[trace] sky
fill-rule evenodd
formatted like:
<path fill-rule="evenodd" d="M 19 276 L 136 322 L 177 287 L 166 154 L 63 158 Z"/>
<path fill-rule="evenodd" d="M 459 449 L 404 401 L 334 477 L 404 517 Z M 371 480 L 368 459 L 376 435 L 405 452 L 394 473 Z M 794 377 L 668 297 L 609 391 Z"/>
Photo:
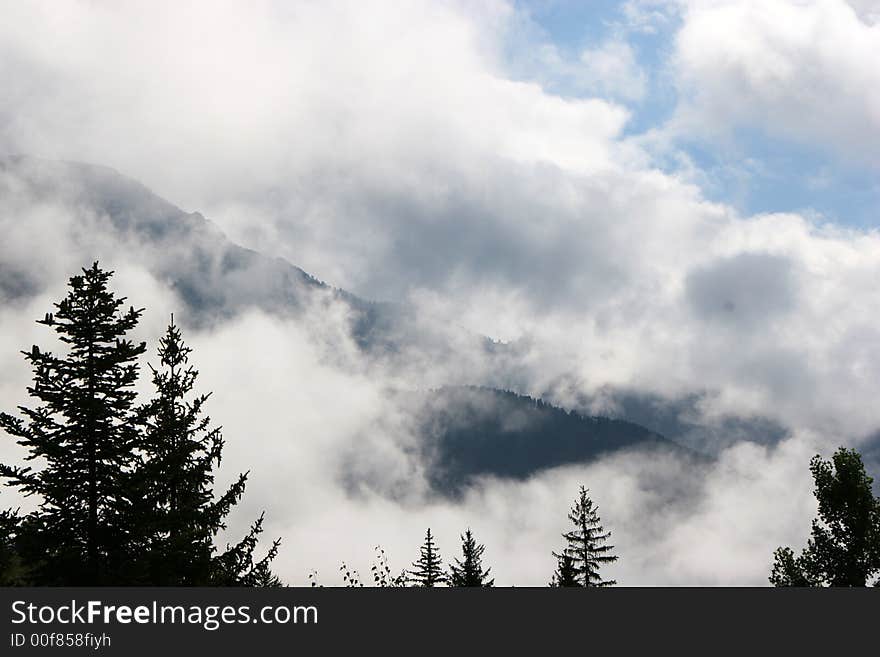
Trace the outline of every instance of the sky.
<path fill-rule="evenodd" d="M 835 53 L 844 34 L 860 34 L 850 46 L 849 63 L 857 61 L 858 44 L 876 44 L 877 2 L 832 3 L 721 3 L 550 1 L 518 3 L 546 48 L 562 61 L 579 62 L 580 76 L 585 68 L 613 72 L 617 85 L 597 84 L 595 78 L 580 82 L 576 73 L 560 77 L 551 88 L 570 97 L 599 96 L 623 103 L 632 114 L 624 134 L 636 135 L 671 128 L 698 97 L 714 71 L 729 77 L 716 81 L 731 93 L 745 75 L 750 87 L 737 99 L 717 93 L 706 133 L 683 129 L 675 131 L 675 146 L 702 170 L 704 194 L 748 213 L 791 211 L 814 213 L 830 221 L 866 228 L 876 227 L 878 195 L 877 161 L 854 154 L 844 135 L 817 137 L 823 130 L 816 125 L 811 131 L 787 130 L 779 121 L 797 107 L 798 94 L 785 94 L 785 79 L 798 67 L 824 72 L 829 79 L 803 77 L 788 80 L 812 95 L 810 111 L 838 123 L 837 109 L 869 94 L 870 78 L 857 74 L 850 80 L 834 80 L 835 65 L 847 67 L 847 54 Z M 722 41 L 703 52 L 697 33 L 708 27 L 729 31 Z M 714 57 L 742 57 L 726 70 L 715 68 L 716 62 L 699 62 L 701 52 Z M 852 126 L 877 125 L 876 98 Z M 738 28 L 758 29 L 749 44 Z M 867 141 L 865 152 L 876 151 L 876 142 Z M 672 172 L 675 160 L 661 165 Z M 824 88 L 828 95 L 812 94 Z M 735 22 L 721 23 L 727 15 Z"/>
<path fill-rule="evenodd" d="M 370 548 L 381 541 L 400 569 L 431 521 L 445 554 L 469 522 L 494 555 L 499 582 L 546 584 L 561 526 L 545 509 L 564 515 L 581 482 L 592 488 L 624 554 L 613 575 L 629 584 L 762 584 L 774 546 L 804 544 L 814 507 L 806 466 L 812 454 L 867 442 L 880 423 L 874 409 L 880 389 L 878 202 L 880 198 L 880 4 L 839 0 L 544 2 L 290 2 L 212 2 L 0 2 L 0 153 L 110 165 L 188 212 L 200 212 L 236 243 L 293 263 L 329 283 L 370 299 L 408 304 L 435 326 L 461 329 L 517 345 L 516 389 L 571 408 L 585 397 L 599 401 L 609 386 L 675 400 L 697 395 L 696 420 L 710 425 L 729 417 L 768 419 L 787 428 L 788 438 L 773 446 L 757 440 L 717 446 L 718 460 L 708 474 L 683 471 L 683 464 L 632 454 L 541 474 L 526 482 L 483 481 L 457 502 L 431 498 L 412 454 L 412 420 L 389 401 L 388 388 L 489 381 L 486 363 L 461 343 L 449 362 L 437 363 L 415 348 L 408 364 L 366 362 L 354 347 L 344 308 L 317 303 L 308 321 L 295 322 L 253 310 L 206 328 L 182 317 L 227 436 L 226 478 L 250 468 L 253 484 L 232 531 L 266 507 L 268 532 L 286 541 L 278 563 L 284 577 L 302 584 L 310 567 L 331 574 L 343 558 L 367 572 Z M 4 172 L 0 211 L 0 276 L 35 282 L 1 307 L 0 403 L 19 404 L 29 375 L 17 350 L 46 339 L 32 323 L 63 292 L 65 277 L 96 256 L 116 268 L 118 287 L 147 308 L 142 337 L 152 341 L 181 300 L 153 266 L 161 254 L 118 233 L 76 193 L 47 198 L 32 195 L 13 172 Z M 367 484 L 356 493 L 339 483 L 354 465 Z M 351 533 L 362 535 L 358 556 L 333 548 Z"/>

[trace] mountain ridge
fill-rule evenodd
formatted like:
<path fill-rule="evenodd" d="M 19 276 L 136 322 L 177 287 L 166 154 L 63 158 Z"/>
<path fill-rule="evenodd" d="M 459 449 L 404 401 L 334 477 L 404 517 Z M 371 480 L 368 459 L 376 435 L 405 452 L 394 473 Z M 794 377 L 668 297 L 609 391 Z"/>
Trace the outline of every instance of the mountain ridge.
<path fill-rule="evenodd" d="M 434 389 L 406 393 L 419 407 L 420 429 L 425 439 L 420 445 L 422 459 L 429 464 L 429 480 L 434 489 L 450 495 L 457 495 L 480 475 L 522 480 L 544 470 L 566 465 L 588 463 L 615 452 L 630 449 L 666 451 L 685 457 L 699 458 L 696 454 L 646 427 L 626 420 L 597 415 L 590 416 L 552 404 L 542 399 L 485 386 L 445 386 Z"/>
<path fill-rule="evenodd" d="M 117 239 L 137 244 L 132 253 L 154 276 L 174 290 L 185 307 L 189 325 L 210 326 L 254 307 L 273 315 L 296 317 L 307 311 L 316 298 L 320 304 L 340 300 L 348 307 L 351 335 L 365 354 L 381 358 L 407 360 L 414 345 L 424 362 L 445 363 L 462 349 L 484 359 L 486 376 L 478 381 L 496 389 L 527 389 L 518 374 L 517 345 L 496 342 L 487 337 L 459 331 L 450 342 L 451 333 L 402 304 L 366 300 L 346 290 L 332 286 L 285 259 L 269 257 L 231 241 L 216 224 L 199 212 L 186 212 L 136 180 L 104 165 L 17 156 L 0 156 L 0 210 L 13 213 L 22 204 L 33 200 L 57 203 L 63 210 L 98 219 L 94 231 L 111 231 Z M 680 434 L 692 448 L 708 441 L 701 436 L 693 440 L 695 424 L 679 421 L 695 408 L 694 401 L 654 403 L 621 390 L 614 403 L 625 415 L 632 412 L 641 426 L 676 442 Z M 39 271 L 17 263 L 0 249 L 0 302 L 37 295 L 48 282 Z M 772 443 L 785 433 L 763 424 L 746 425 L 739 435 L 770 433 Z M 575 407 L 582 412 L 594 404 L 586 398 Z M 85 246 L 82 250 L 92 256 L 97 247 Z M 630 419 L 611 412 L 606 415 L 613 419 Z M 705 434 L 714 441 L 717 432 Z"/>

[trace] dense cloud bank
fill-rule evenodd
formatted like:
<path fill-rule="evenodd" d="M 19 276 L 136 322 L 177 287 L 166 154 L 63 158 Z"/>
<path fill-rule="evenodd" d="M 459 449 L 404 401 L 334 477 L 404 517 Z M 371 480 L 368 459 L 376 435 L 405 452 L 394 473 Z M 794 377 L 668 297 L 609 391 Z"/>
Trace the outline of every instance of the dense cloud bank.
<path fill-rule="evenodd" d="M 875 168 L 880 166 L 880 73 L 874 63 L 880 56 L 880 5 L 871 0 L 799 2 L 772 0 L 764 2 L 700 1 L 685 2 L 683 26 L 676 38 L 674 56 L 678 82 L 687 100 L 679 107 L 680 130 L 712 133 L 717 137 L 733 137 L 732 129 L 753 125 L 770 135 L 792 139 L 811 147 L 817 146 L 837 155 L 842 163 L 867 163 Z"/>
<path fill-rule="evenodd" d="M 65 278 L 96 258 L 118 271 L 115 288 L 149 310 L 141 332 L 153 342 L 170 312 L 183 313 L 216 417 L 228 434 L 228 472 L 251 468 L 253 481 L 241 519 L 267 507 L 270 533 L 285 538 L 279 572 L 299 584 L 311 566 L 329 573 L 341 559 L 366 560 L 373 544 L 385 544 L 397 568 L 410 561 L 425 526 L 431 523 L 447 556 L 458 533 L 471 523 L 496 565 L 499 583 L 546 583 L 566 510 L 580 482 L 592 488 L 623 556 L 614 574 L 621 583 L 762 583 L 774 545 L 805 540 L 812 503 L 806 465 L 812 453 L 863 442 L 879 426 L 874 402 L 880 392 L 879 236 L 797 212 L 747 215 L 703 197 L 694 168 L 659 169 L 657 150 L 667 159 L 682 129 L 723 141 L 722 125 L 745 124 L 871 162 L 878 138 L 875 68 L 878 27 L 870 3 L 631 3 L 633 18 L 655 9 L 680 21 L 669 68 L 681 97 L 672 118 L 657 134 L 627 135 L 628 103 L 646 92 L 624 46 L 611 42 L 593 47 L 582 97 L 564 97 L 516 77 L 503 53 L 527 17 L 508 3 L 260 3 L 195 3 L 168 13 L 137 4 L 21 3 L 7 7 L 0 29 L 0 152 L 109 164 L 185 208 L 185 212 L 113 177 L 91 182 L 74 177 L 49 193 L 25 184 L 14 166 L 0 169 L 0 322 L 0 403 L 7 409 L 22 401 L 28 374 L 17 350 L 49 339 L 33 324 L 63 292 Z M 413 443 L 421 438 L 388 392 L 450 384 L 494 384 L 595 413 L 625 408 L 615 389 L 687 410 L 683 422 L 717 429 L 737 417 L 772 432 L 734 441 L 708 429 L 692 442 L 719 454 L 716 464 L 692 471 L 678 460 L 629 455 L 547 472 L 525 482 L 483 481 L 456 504 L 431 497 Z M 350 306 L 288 264 L 367 298 L 408 305 L 421 340 L 379 359 L 360 349 Z M 253 299 L 273 286 L 280 296 L 302 286 L 295 317 Z M 225 236 L 266 256 L 290 261 L 279 269 L 229 246 Z M 606 83 L 623 69 L 632 83 L 612 90 Z M 351 487 L 352 472 L 384 487 Z M 494 356 L 479 335 L 505 340 Z M 208 321 L 196 318 L 196 306 L 219 309 Z M 822 99 L 844 98 L 828 118 Z M 229 260 L 246 265 L 227 278 Z"/>

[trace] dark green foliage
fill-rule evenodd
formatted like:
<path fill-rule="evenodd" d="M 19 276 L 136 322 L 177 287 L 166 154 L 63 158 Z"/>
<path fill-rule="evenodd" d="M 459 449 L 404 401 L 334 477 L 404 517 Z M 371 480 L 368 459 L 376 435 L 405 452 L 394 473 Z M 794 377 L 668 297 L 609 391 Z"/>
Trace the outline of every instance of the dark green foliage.
<path fill-rule="evenodd" d="M 549 584 L 550 587 L 582 587 L 582 585 L 578 580 L 578 576 L 573 559 L 569 554 L 565 553 L 557 555 L 553 554 L 557 557 L 557 568 Z"/>
<path fill-rule="evenodd" d="M 460 494 L 473 479 L 485 475 L 522 479 L 542 470 L 566 464 L 588 462 L 604 454 L 636 445 L 685 452 L 680 448 L 644 427 L 629 422 L 601 417 L 588 417 L 556 407 L 541 400 L 505 391 L 475 387 L 448 387 L 426 393 L 413 393 L 409 399 L 420 407 L 421 432 L 431 436 L 428 480 L 437 492 L 454 496 Z"/>
<path fill-rule="evenodd" d="M 282 582 L 272 572 L 270 568 L 271 563 L 277 555 L 280 541 L 276 539 L 265 556 L 259 560 L 254 560 L 254 553 L 263 530 L 264 515 L 262 515 L 253 523 L 247 535 L 238 543 L 234 545 L 228 545 L 225 551 L 214 558 L 212 584 L 220 586 L 273 587 L 282 586 Z"/>
<path fill-rule="evenodd" d="M 839 448 L 828 462 L 817 455 L 809 462 L 814 481 L 819 514 L 812 522 L 811 537 L 801 555 L 796 558 L 791 548 L 778 548 L 774 554 L 774 564 L 769 580 L 775 586 L 864 586 L 880 572 L 880 500 L 873 495 L 872 488 L 873 479 L 867 475 L 860 455 L 857 451 Z"/>
<path fill-rule="evenodd" d="M 253 563 L 252 551 L 257 544 L 246 539 L 223 558 L 215 558 L 214 538 L 226 527 L 224 519 L 243 494 L 247 477 L 244 473 L 215 501 L 213 493 L 213 468 L 220 465 L 224 443 L 219 428 L 212 428 L 203 408 L 210 394 L 192 395 L 198 372 L 188 361 L 192 350 L 183 341 L 181 333 L 172 319 L 159 343 L 160 368 L 151 368 L 155 397 L 138 409 L 138 421 L 142 434 L 140 449 L 142 459 L 132 479 L 135 490 L 137 526 L 133 533 L 143 555 L 139 560 L 143 581 L 151 585 L 187 586 L 234 582 L 239 578 L 273 579 L 269 572 L 258 575 L 250 569 L 263 562 Z M 255 527 L 258 533 L 263 524 L 260 520 Z"/>
<path fill-rule="evenodd" d="M 27 573 L 18 553 L 17 537 L 21 520 L 17 512 L 7 510 L 0 512 L 0 586 L 18 586 L 28 584 Z"/>
<path fill-rule="evenodd" d="M 18 522 L 18 518 L 9 510 L 0 512 L 0 586 L 8 586 L 12 577 L 13 563 L 16 554 L 15 545 L 15 535 Z"/>
<path fill-rule="evenodd" d="M 31 564 L 34 583 L 63 585 L 125 583 L 125 570 L 132 556 L 129 541 L 131 505 L 125 472 L 130 471 L 138 436 L 133 419 L 134 387 L 138 374 L 137 359 L 147 348 L 125 338 L 137 324 L 142 310 L 122 309 L 126 299 L 117 297 L 106 287 L 113 272 L 101 270 L 97 263 L 70 279 L 68 295 L 40 323 L 55 330 L 67 351 L 57 356 L 36 346 L 24 354 L 33 368 L 33 384 L 27 391 L 41 404 L 33 408 L 19 407 L 24 419 L 0 413 L 0 426 L 28 451 L 27 459 L 44 462 L 43 468 L 0 466 L 0 475 L 26 495 L 39 497 L 39 508 L 20 525 L 21 558 Z"/>
<path fill-rule="evenodd" d="M 417 561 L 413 563 L 413 569 L 409 573 L 409 579 L 415 586 L 424 587 L 433 587 L 446 581 L 446 576 L 443 570 L 441 557 L 434 543 L 430 528 L 428 528 L 426 535 L 425 541 L 420 549 L 420 557 Z"/>
<path fill-rule="evenodd" d="M 796 556 L 791 548 L 781 547 L 774 552 L 774 562 L 769 581 L 778 587 L 806 587 L 818 585 L 810 577 L 811 567 L 805 555 Z"/>
<path fill-rule="evenodd" d="M 485 549 L 482 544 L 477 544 L 470 528 L 461 537 L 463 558 L 460 560 L 456 558 L 455 563 L 451 564 L 448 582 L 450 586 L 459 587 L 490 587 L 494 585 L 494 579 L 489 579 L 489 572 L 492 568 L 482 569 L 482 556 Z"/>
<path fill-rule="evenodd" d="M 561 554 L 553 553 L 559 561 L 558 577 L 568 582 L 570 578 L 567 568 L 572 567 L 575 573 L 575 580 L 579 586 L 586 587 L 598 586 L 602 587 L 616 584 L 615 580 L 603 580 L 598 572 L 602 565 L 616 561 L 618 557 L 611 554 L 613 547 L 605 544 L 611 533 L 603 530 L 596 506 L 587 494 L 588 490 L 581 486 L 579 496 L 569 513 L 568 518 L 575 525 L 573 530 L 563 533 L 567 546 Z M 570 558 L 571 566 L 565 561 Z M 561 570 L 564 563 L 566 570 Z"/>
<path fill-rule="evenodd" d="M 60 356 L 34 346 L 25 356 L 33 368 L 34 383 L 27 392 L 40 403 L 36 408 L 19 407 L 23 418 L 0 413 L 0 427 L 27 450 L 26 460 L 42 463 L 41 468 L 0 465 L 0 474 L 8 484 L 39 500 L 37 509 L 22 518 L 8 511 L 0 516 L 0 581 L 44 585 L 196 585 L 213 584 L 263 586 L 280 584 L 268 567 L 278 550 L 277 540 L 262 560 L 253 557 L 262 528 L 262 516 L 241 541 L 217 555 L 213 540 L 224 527 L 224 519 L 245 490 L 245 474 L 216 500 L 213 495 L 213 467 L 220 464 L 223 440 L 201 411 L 208 395 L 191 397 L 197 372 L 187 364 L 189 353 L 173 320 L 159 346 L 160 368 L 152 371 L 156 397 L 142 407 L 135 408 L 138 359 L 147 348 L 125 338 L 137 326 L 142 310 L 123 310 L 124 299 L 107 290 L 111 274 L 95 265 L 70 279 L 68 295 L 39 323 L 54 328 L 65 348 Z"/>

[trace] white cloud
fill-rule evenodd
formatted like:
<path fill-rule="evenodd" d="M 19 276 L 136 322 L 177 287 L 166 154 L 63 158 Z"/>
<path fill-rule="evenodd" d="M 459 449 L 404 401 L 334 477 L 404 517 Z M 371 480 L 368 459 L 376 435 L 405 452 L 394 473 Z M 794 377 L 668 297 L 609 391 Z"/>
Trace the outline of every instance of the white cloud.
<path fill-rule="evenodd" d="M 880 4 L 875 0 L 847 0 L 847 4 L 853 8 L 862 20 L 870 24 L 875 24 L 880 22 Z"/>
<path fill-rule="evenodd" d="M 286 538 L 282 570 L 301 583 L 305 569 L 335 567 L 356 534 L 362 552 L 381 540 L 397 560 L 409 559 L 429 522 L 442 529 L 442 551 L 451 554 L 454 535 L 472 521 L 496 556 L 500 580 L 544 583 L 561 526 L 545 512 L 556 508 L 561 521 L 578 482 L 593 487 L 625 554 L 617 574 L 626 583 L 761 583 L 774 544 L 802 540 L 811 508 L 805 463 L 812 451 L 859 440 L 878 425 L 873 403 L 880 393 L 880 300 L 874 292 L 880 271 L 880 235 L 821 224 L 797 214 L 740 215 L 728 206 L 708 202 L 684 177 L 658 172 L 638 144 L 619 139 L 628 113 L 612 101 L 563 99 L 536 84 L 511 81 L 498 54 L 514 12 L 507 4 L 363 3 L 195 3 L 162 12 L 144 4 L 10 4 L 0 28 L 0 149 L 112 164 L 183 206 L 203 211 L 233 237 L 272 255 L 282 255 L 324 279 L 376 298 L 410 299 L 426 321 L 516 340 L 517 360 L 504 376 L 523 390 L 570 403 L 610 383 L 667 397 L 709 392 L 699 409 L 710 419 L 728 414 L 769 416 L 792 428 L 796 438 L 773 451 L 742 444 L 724 452 L 714 477 L 694 480 L 689 502 L 658 510 L 669 526 L 641 526 L 682 475 L 677 464 L 631 458 L 547 474 L 524 484 L 488 482 L 459 506 L 424 498 L 418 468 L 398 445 L 412 439 L 407 422 L 386 403 L 385 387 L 479 382 L 496 374 L 459 342 L 447 363 L 429 362 L 419 352 L 400 370 L 359 360 L 333 307 L 302 326 L 251 314 L 192 337 L 218 421 L 227 426 L 230 471 L 253 467 L 253 483 L 236 528 L 267 506 L 270 532 Z M 838 3 L 785 4 L 696 4 L 686 13 L 677 51 L 683 90 L 691 95 L 678 120 L 711 134 L 734 122 L 755 122 L 774 133 L 871 157 L 877 151 L 876 30 Z M 41 297 L 3 311 L 3 408 L 20 401 L 26 375 L 15 352 L 33 339 L 29 326 L 76 268 L 98 252 L 125 266 L 125 294 L 165 316 L 176 298 L 144 272 L 155 254 L 119 237 L 82 205 L 5 193 L 0 200 L 0 272 L 25 271 L 46 289 Z M 637 98 L 640 78 L 626 45 L 611 41 L 587 59 L 600 84 L 623 83 L 623 97 Z M 353 458 L 364 472 L 384 472 L 398 499 L 348 491 L 333 476 Z M 657 479 L 648 491 L 640 486 L 643 476 Z"/>
<path fill-rule="evenodd" d="M 223 539 L 235 540 L 261 511 L 266 510 L 266 538 L 284 539 L 275 570 L 290 584 L 308 585 L 307 573 L 316 568 L 320 584 L 340 585 L 339 564 L 343 561 L 358 569 L 368 584 L 373 545 L 383 545 L 396 573 L 414 560 L 425 528 L 431 525 L 446 560 L 458 554 L 458 534 L 470 525 L 487 547 L 486 557 L 499 585 L 545 585 L 555 567 L 550 551 L 559 549 L 569 507 L 579 485 L 589 485 L 621 560 L 605 573 L 625 585 L 672 585 L 764 584 L 772 550 L 779 544 L 803 544 L 815 503 L 810 494 L 806 461 L 822 442 L 806 435 L 771 449 L 743 444 L 723 451 L 716 465 L 701 467 L 685 460 L 635 452 L 615 455 L 588 466 L 571 466 L 548 471 L 522 482 L 485 479 L 470 489 L 462 500 L 446 500 L 428 495 L 421 463 L 413 451 L 412 420 L 393 402 L 389 392 L 396 385 L 414 386 L 416 382 L 361 359 L 345 330 L 345 307 L 319 304 L 304 322 L 284 321 L 253 312 L 209 331 L 185 330 L 185 339 L 194 348 L 192 364 L 200 371 L 198 392 L 213 391 L 206 411 L 222 426 L 227 445 L 217 484 L 220 489 L 243 470 L 250 470 L 249 485 Z M 17 314 L 4 314 L 2 398 L 5 405 L 25 400 L 26 369 L 14 348 L 32 343 L 50 346 L 45 330 Z M 140 337 L 159 335 L 168 299 L 147 294 L 153 284 L 138 284 L 142 271 L 123 270 L 113 286 L 135 285 L 140 300 L 150 302 Z M 23 311 L 25 316 L 40 315 L 50 300 L 41 297 Z M 3 440 L 0 457 L 12 463 L 22 452 Z M 155 361 L 153 338 L 147 361 Z"/>
<path fill-rule="evenodd" d="M 412 457 L 410 426 L 386 393 L 390 373 L 372 367 L 362 371 L 327 356 L 340 350 L 354 354 L 343 335 L 327 340 L 327 327 L 336 325 L 332 318 L 315 316 L 307 327 L 252 314 L 211 333 L 192 335 L 204 388 L 215 390 L 210 409 L 223 423 L 228 443 L 224 482 L 239 469 L 251 470 L 251 482 L 231 529 L 232 536 L 263 508 L 267 511 L 267 535 L 284 537 L 278 569 L 289 582 L 304 585 L 312 568 L 323 585 L 341 585 L 340 561 L 358 569 L 367 582 L 375 544 L 385 547 L 395 572 L 411 565 L 426 527 L 432 527 L 443 557 L 450 560 L 459 550 L 458 535 L 469 525 L 485 545 L 499 585 L 545 585 L 555 567 L 550 551 L 559 549 L 568 510 L 580 484 L 589 485 L 621 559 L 606 572 L 624 584 L 758 585 L 765 584 L 773 549 L 781 544 L 804 544 L 815 505 L 810 490 L 807 462 L 821 442 L 806 434 L 773 448 L 739 445 L 722 452 L 717 463 L 704 468 L 688 461 L 637 452 L 616 455 L 588 466 L 572 466 L 545 472 L 523 482 L 483 479 L 458 502 L 428 496 L 418 461 Z M 353 492 L 341 478 L 355 463 L 362 475 L 373 467 L 381 487 Z M 236 358 L 228 358 L 230 345 L 237 345 Z"/>
<path fill-rule="evenodd" d="M 859 3 L 859 14 L 844 0 L 819 0 L 799 3 L 791 0 L 766 0 L 751 2 L 686 2 L 682 27 L 676 37 L 674 64 L 682 101 L 674 125 L 680 134 L 725 137 L 736 126 L 754 127 L 775 138 L 781 137 L 834 152 L 842 162 L 880 164 L 880 72 L 875 63 L 880 59 L 880 26 L 871 17 L 870 3 Z"/>
<path fill-rule="evenodd" d="M 630 101 L 639 101 L 645 96 L 647 83 L 646 76 L 638 65 L 636 56 L 631 46 L 624 41 L 612 39 L 601 44 L 596 48 L 585 49 L 580 56 L 582 67 L 583 84 L 586 89 L 594 88 L 599 94 Z"/>
<path fill-rule="evenodd" d="M 553 43 L 539 42 L 515 60 L 514 69 L 523 69 L 522 73 L 527 77 L 539 79 L 541 83 L 553 89 L 563 90 L 566 96 L 602 98 L 624 103 L 636 103 L 642 100 L 647 92 L 648 78 L 638 61 L 635 49 L 621 36 L 612 36 L 594 46 L 582 49 L 576 55 L 570 54 Z"/>

